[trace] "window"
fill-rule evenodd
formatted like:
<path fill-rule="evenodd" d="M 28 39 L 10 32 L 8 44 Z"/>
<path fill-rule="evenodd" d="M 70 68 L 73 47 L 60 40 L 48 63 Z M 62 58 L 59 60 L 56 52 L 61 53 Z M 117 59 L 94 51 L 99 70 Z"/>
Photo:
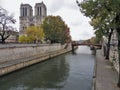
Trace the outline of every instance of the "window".
<path fill-rule="evenodd" d="M 24 7 L 22 11 L 23 13 L 23 17 L 24 15 Z"/>
<path fill-rule="evenodd" d="M 42 10 L 40 6 L 40 13 L 39 11 L 40 15 L 41 17 Z"/>
<path fill-rule="evenodd" d="M 39 16 L 39 7 L 37 7 L 37 16 Z"/>
<path fill-rule="evenodd" d="M 25 16 L 27 16 L 27 8 L 25 8 Z"/>

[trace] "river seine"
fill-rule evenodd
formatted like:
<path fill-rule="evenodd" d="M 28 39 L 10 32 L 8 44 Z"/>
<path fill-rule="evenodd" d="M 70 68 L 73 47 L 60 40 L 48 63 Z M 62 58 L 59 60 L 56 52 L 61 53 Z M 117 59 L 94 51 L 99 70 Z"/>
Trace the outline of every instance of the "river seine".
<path fill-rule="evenodd" d="M 58 56 L 50 59 L 44 62 L 37 64 L 31 66 L 18 71 L 12 73 L 8 75 L 1 77 L 0 78 L 0 90 L 91 90 L 92 88 L 92 81 L 94 66 L 95 56 L 91 54 L 90 48 L 86 46 L 80 46 L 74 53 L 70 52 L 63 55 Z"/>

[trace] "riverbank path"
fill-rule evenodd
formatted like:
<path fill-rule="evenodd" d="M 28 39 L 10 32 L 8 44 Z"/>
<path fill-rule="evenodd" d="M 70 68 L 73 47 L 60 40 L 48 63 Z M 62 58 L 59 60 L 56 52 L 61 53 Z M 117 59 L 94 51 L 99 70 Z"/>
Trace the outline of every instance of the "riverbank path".
<path fill-rule="evenodd" d="M 117 87 L 118 78 L 118 74 L 113 68 L 110 62 L 111 61 L 106 60 L 102 54 L 102 51 L 101 50 L 97 50 L 96 59 L 96 70 L 95 74 L 96 72 L 95 86 L 95 90 L 120 90 L 120 88 Z"/>

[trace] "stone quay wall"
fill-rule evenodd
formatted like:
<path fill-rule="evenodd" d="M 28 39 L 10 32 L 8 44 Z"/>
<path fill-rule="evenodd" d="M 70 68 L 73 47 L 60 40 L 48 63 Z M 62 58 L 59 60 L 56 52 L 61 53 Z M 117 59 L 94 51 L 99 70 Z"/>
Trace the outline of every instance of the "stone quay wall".
<path fill-rule="evenodd" d="M 7 45 L 0 45 L 0 76 L 4 75 L 17 70 L 31 65 L 35 64 L 48 59 L 52 57 L 54 57 L 67 52 L 70 51 L 71 51 L 71 45 L 68 46 L 68 48 L 64 49 L 65 45 L 55 44 L 43 44 L 45 45 L 41 44 L 14 44 L 9 45 L 5 44 Z"/>
<path fill-rule="evenodd" d="M 119 73 L 119 62 L 118 51 L 118 47 L 116 46 L 111 46 L 110 50 L 110 54 L 109 59 L 112 63 L 114 68 L 115 68 L 118 73 Z"/>

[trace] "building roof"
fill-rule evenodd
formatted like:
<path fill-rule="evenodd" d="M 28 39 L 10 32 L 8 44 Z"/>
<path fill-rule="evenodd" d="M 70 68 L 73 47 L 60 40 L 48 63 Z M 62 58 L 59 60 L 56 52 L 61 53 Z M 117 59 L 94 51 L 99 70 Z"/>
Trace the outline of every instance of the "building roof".
<path fill-rule="evenodd" d="M 31 7 L 31 8 L 33 7 L 29 4 L 23 4 L 22 2 L 21 7 L 26 6 Z"/>
<path fill-rule="evenodd" d="M 46 9 L 46 5 L 42 2 L 41 3 L 37 3 L 36 2 L 35 7 L 41 5 L 43 5 Z"/>

